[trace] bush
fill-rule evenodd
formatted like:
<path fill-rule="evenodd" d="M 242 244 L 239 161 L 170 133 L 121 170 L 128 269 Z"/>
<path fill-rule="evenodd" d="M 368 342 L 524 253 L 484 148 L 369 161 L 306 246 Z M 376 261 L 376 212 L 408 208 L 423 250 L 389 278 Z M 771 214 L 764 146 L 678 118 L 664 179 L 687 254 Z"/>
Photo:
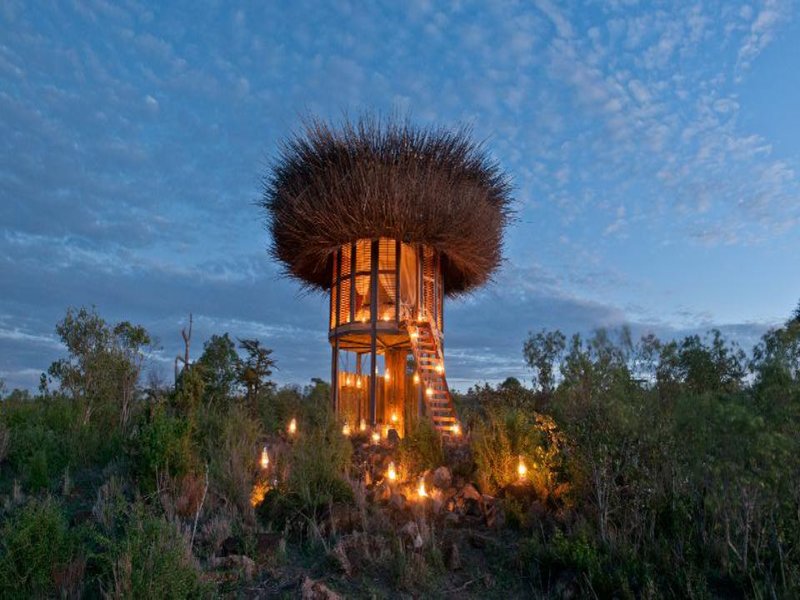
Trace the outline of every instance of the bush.
<path fill-rule="evenodd" d="M 349 439 L 342 435 L 337 423 L 331 421 L 326 428 L 312 429 L 300 436 L 292 448 L 287 486 L 289 492 L 297 496 L 300 502 L 300 508 L 308 513 L 314 513 L 318 507 L 326 505 L 331 502 L 352 500 L 352 491 L 344 476 L 351 462 L 352 445 Z"/>
<path fill-rule="evenodd" d="M 76 593 L 81 583 L 84 561 L 77 553 L 77 545 L 68 528 L 67 520 L 58 504 L 51 497 L 43 500 L 32 500 L 10 516 L 0 530 L 0 598 L 18 598 L 37 597 Z"/>
<path fill-rule="evenodd" d="M 114 598 L 192 598 L 200 596 L 210 596 L 210 590 L 201 580 L 200 573 L 195 563 L 184 535 L 175 525 L 160 518 L 148 514 L 142 506 L 136 506 L 134 510 L 122 540 L 113 546 L 110 553 L 110 566 L 111 574 L 103 586 L 104 595 Z"/>
<path fill-rule="evenodd" d="M 249 519 L 254 515 L 250 503 L 250 496 L 257 468 L 259 441 L 262 435 L 259 423 L 249 417 L 244 407 L 234 406 L 225 414 L 209 414 L 203 421 L 205 452 L 210 465 L 210 476 L 212 488 L 217 495 L 223 498 L 241 514 Z"/>
<path fill-rule="evenodd" d="M 432 469 L 443 464 L 445 459 L 441 435 L 437 431 L 430 420 L 424 418 L 400 442 L 400 461 L 408 474 L 416 474 L 428 469 Z"/>
<path fill-rule="evenodd" d="M 475 426 L 471 442 L 472 452 L 478 468 L 478 478 L 484 492 L 495 493 L 501 489 L 520 480 L 518 469 L 520 459 L 524 462 L 527 472 L 524 479 L 533 485 L 538 495 L 545 500 L 559 484 L 563 478 L 564 460 L 563 447 L 565 440 L 549 417 L 516 409 L 496 407 L 488 410 L 486 418 Z"/>
<path fill-rule="evenodd" d="M 156 485 L 156 474 L 161 473 L 168 473 L 174 476 L 184 475 L 197 467 L 198 461 L 193 451 L 189 421 L 169 415 L 163 405 L 153 407 L 149 418 L 143 419 L 137 434 L 131 440 L 129 452 L 133 460 L 133 470 L 139 478 L 141 487 L 145 490 L 152 491 Z"/>

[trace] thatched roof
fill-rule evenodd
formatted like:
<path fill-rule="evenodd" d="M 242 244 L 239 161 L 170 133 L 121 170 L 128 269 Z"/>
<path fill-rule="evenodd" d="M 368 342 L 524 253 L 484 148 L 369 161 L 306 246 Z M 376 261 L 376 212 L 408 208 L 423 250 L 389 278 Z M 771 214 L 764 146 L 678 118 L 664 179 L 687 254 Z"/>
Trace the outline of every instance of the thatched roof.
<path fill-rule="evenodd" d="M 485 283 L 501 262 L 504 229 L 512 215 L 509 179 L 480 143 L 473 141 L 470 129 L 417 128 L 406 122 L 365 117 L 338 127 L 316 120 L 308 121 L 301 132 L 283 142 L 279 156 L 265 179 L 262 205 L 265 210 L 272 239 L 270 254 L 284 265 L 286 273 L 312 288 L 325 290 L 330 287 L 331 252 L 342 245 L 359 239 L 385 237 L 429 244 L 442 252 L 446 294 L 457 295 Z"/>

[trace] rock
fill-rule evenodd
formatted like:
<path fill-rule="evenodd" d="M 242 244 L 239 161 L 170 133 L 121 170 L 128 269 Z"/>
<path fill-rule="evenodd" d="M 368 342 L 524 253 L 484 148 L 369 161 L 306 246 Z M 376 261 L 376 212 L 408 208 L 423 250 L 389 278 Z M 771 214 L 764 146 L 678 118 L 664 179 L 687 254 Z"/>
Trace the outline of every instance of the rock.
<path fill-rule="evenodd" d="M 389 503 L 390 507 L 394 509 L 399 511 L 403 511 L 406 507 L 406 497 L 402 494 L 397 493 L 393 493 L 390 498 Z"/>
<path fill-rule="evenodd" d="M 461 490 L 462 497 L 466 500 L 471 499 L 476 501 L 481 504 L 482 500 L 482 496 L 472 484 L 466 484 Z"/>
<path fill-rule="evenodd" d="M 301 596 L 302 600 L 341 600 L 341 596 L 333 591 L 321 582 L 315 581 L 306 576 L 301 587 Z"/>
<path fill-rule="evenodd" d="M 439 466 L 433 473 L 433 485 L 438 488 L 444 490 L 450 487 L 452 482 L 452 475 L 449 469 L 444 466 Z"/>
<path fill-rule="evenodd" d="M 209 564 L 212 568 L 233 569 L 239 570 L 247 580 L 253 579 L 256 571 L 256 565 L 254 561 L 245 555 L 230 555 L 221 557 L 213 557 L 209 560 Z"/>

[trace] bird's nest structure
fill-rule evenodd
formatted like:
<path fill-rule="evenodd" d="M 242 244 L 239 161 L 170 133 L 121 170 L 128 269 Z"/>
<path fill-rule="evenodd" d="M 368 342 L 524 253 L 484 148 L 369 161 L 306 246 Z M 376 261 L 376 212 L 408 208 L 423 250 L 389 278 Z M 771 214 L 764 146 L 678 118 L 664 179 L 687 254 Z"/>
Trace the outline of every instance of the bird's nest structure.
<path fill-rule="evenodd" d="M 261 206 L 265 209 L 272 242 L 270 252 L 284 267 L 287 274 L 313 289 L 328 290 L 331 282 L 331 253 L 343 245 L 361 239 L 385 237 L 429 245 L 441 252 L 445 292 L 452 297 L 487 282 L 502 260 L 503 232 L 511 217 L 511 187 L 507 176 L 466 127 L 455 129 L 413 127 L 408 121 L 363 117 L 356 122 L 346 121 L 339 128 L 318 120 L 308 120 L 301 131 L 283 142 L 278 157 L 265 180 Z"/>

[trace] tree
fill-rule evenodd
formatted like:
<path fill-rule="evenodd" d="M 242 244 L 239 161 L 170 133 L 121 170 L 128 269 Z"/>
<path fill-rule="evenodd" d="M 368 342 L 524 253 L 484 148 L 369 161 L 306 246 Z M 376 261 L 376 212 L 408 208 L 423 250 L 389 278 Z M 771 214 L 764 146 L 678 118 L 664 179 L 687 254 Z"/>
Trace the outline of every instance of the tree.
<path fill-rule="evenodd" d="M 203 379 L 205 383 L 205 393 L 209 403 L 223 400 L 231 395 L 237 380 L 237 370 L 239 359 L 234 343 L 226 332 L 223 336 L 213 335 L 204 345 L 204 351 L 197 363 L 201 370 Z"/>
<path fill-rule="evenodd" d="M 533 381 L 534 387 L 539 389 L 544 395 L 549 397 L 555 389 L 555 372 L 556 364 L 560 362 L 566 346 L 566 337 L 560 331 L 548 332 L 543 330 L 536 334 L 530 333 L 528 338 L 524 345 L 523 352 L 526 363 L 534 372 Z"/>
<path fill-rule="evenodd" d="M 262 346 L 258 339 L 239 339 L 240 346 L 246 353 L 246 358 L 238 360 L 237 369 L 237 377 L 239 382 L 247 388 L 248 394 L 248 400 L 253 401 L 257 398 L 259 391 L 264 387 L 268 387 L 274 385 L 268 380 L 276 363 L 270 357 L 272 350 Z"/>
<path fill-rule="evenodd" d="M 94 308 L 90 310 L 83 307 L 79 309 L 70 308 L 62 321 L 57 324 L 56 331 L 67 349 L 68 356 L 52 363 L 47 373 L 59 383 L 61 391 L 82 405 L 82 424 L 87 425 L 97 409 L 105 411 L 107 417 L 118 416 L 120 425 L 124 427 L 128 422 L 131 404 L 144 360 L 144 349 L 152 342 L 145 328 L 125 321 L 111 327 L 99 316 Z"/>

